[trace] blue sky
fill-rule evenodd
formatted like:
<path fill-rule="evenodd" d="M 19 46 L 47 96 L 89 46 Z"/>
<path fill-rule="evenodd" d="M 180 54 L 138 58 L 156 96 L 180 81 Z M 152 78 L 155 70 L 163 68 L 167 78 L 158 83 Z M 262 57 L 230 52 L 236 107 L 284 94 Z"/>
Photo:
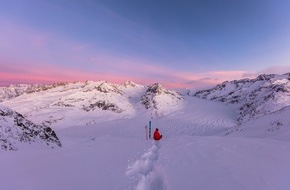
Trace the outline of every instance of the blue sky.
<path fill-rule="evenodd" d="M 48 82 L 86 80 L 106 80 L 114 82 L 121 82 L 127 80 L 148 84 L 155 82 L 160 82 L 169 87 L 204 87 L 228 80 L 239 79 L 245 77 L 254 77 L 262 73 L 283 73 L 290 72 L 290 0 L 179 0 L 148 0 L 144 1 L 128 0 L 35 0 L 0 0 L 0 22 L 2 30 L 0 30 L 0 86 L 12 83 Z"/>

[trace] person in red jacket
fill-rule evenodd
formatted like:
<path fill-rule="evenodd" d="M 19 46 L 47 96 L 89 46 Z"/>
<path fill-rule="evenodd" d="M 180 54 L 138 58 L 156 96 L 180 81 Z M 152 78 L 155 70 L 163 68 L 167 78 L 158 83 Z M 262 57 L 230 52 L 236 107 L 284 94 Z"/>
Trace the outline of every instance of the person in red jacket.
<path fill-rule="evenodd" d="M 157 127 L 154 133 L 154 137 L 153 135 L 154 140 L 158 141 L 159 140 L 162 138 L 162 135 L 160 135 L 159 130 Z"/>

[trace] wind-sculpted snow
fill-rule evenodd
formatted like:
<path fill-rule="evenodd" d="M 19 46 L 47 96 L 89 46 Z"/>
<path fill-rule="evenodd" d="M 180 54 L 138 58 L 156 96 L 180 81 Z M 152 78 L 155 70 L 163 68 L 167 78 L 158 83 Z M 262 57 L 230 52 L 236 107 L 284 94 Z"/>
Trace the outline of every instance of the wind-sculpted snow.
<path fill-rule="evenodd" d="M 44 144 L 50 147 L 54 147 L 61 146 L 60 142 L 54 131 L 49 127 L 45 127 L 37 125 L 26 119 L 20 114 L 2 106 L 0 106 L 0 149 L 5 150 L 16 150 L 20 148 L 24 144 L 33 144 L 31 143 L 40 144 Z"/>
<path fill-rule="evenodd" d="M 162 173 L 160 168 L 156 165 L 159 155 L 159 150 L 161 146 L 160 142 L 153 142 L 153 146 L 137 160 L 132 164 L 128 166 L 128 169 L 126 173 L 131 179 L 132 183 L 136 186 L 136 190 L 166 190 L 165 178 L 163 173 Z"/>
<path fill-rule="evenodd" d="M 282 75 L 261 75 L 255 79 L 246 79 L 235 81 L 227 81 L 211 89 L 205 90 L 200 91 L 195 93 L 195 96 L 206 99 L 224 102 L 228 104 L 232 104 L 237 105 L 240 113 L 239 121 L 242 122 L 257 118 L 261 116 L 275 112 L 289 105 L 290 105 L 290 73 Z"/>

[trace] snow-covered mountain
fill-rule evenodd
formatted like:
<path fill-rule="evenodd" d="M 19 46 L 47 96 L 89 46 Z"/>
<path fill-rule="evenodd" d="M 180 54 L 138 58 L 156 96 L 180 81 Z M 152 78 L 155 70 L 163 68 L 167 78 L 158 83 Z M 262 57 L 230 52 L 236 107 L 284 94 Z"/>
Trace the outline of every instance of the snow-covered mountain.
<path fill-rule="evenodd" d="M 194 94 L 194 96 L 205 99 L 219 101 L 224 102 L 230 104 L 236 105 L 239 110 L 240 114 L 238 121 L 243 122 L 253 119 L 278 111 L 290 105 L 290 73 L 282 75 L 261 75 L 254 79 L 246 79 L 230 81 L 227 81 L 211 89 L 199 91 Z"/>
<path fill-rule="evenodd" d="M 174 91 L 168 90 L 164 88 L 158 83 L 151 86 L 145 86 L 136 84 L 130 81 L 120 84 L 113 84 L 106 81 L 87 81 L 83 83 L 79 82 L 73 83 L 64 83 L 49 85 L 25 85 L 11 86 L 7 88 L 4 87 L 0 88 L 2 93 L 2 104 L 12 109 L 17 111 L 35 123 L 47 126 L 54 125 L 61 127 L 67 126 L 72 124 L 76 126 L 88 125 L 113 120 L 111 119 L 129 118 L 133 117 L 141 113 L 149 118 L 169 114 L 183 107 L 184 101 L 181 95 Z"/>
<path fill-rule="evenodd" d="M 26 144 L 41 144 L 45 146 L 54 147 L 61 146 L 60 142 L 54 131 L 49 127 L 45 127 L 37 125 L 26 119 L 20 114 L 8 108 L 4 107 L 0 105 L 0 150 L 16 150 L 20 147 Z"/>
<path fill-rule="evenodd" d="M 21 95 L 25 93 L 32 93 L 36 92 L 45 91 L 50 89 L 55 88 L 59 86 L 64 86 L 68 83 L 55 83 L 53 84 L 23 84 L 11 85 L 8 87 L 0 87 L 0 102 L 14 98 Z"/>
<path fill-rule="evenodd" d="M 113 84 L 106 81 L 87 81 L 83 83 L 79 82 L 71 83 L 60 83 L 48 85 L 18 85 L 0 88 L 0 100 L 2 104 L 17 111 L 35 123 L 47 126 L 53 125 L 63 127 L 72 123 L 76 126 L 85 124 L 88 125 L 109 121 L 112 119 L 131 118 L 141 114 L 148 118 L 152 118 L 173 113 L 178 110 L 183 109 L 184 105 L 188 103 L 185 99 L 188 93 L 182 95 L 176 91 L 164 89 L 159 83 L 148 86 L 141 85 L 128 81 L 123 84 Z M 205 99 L 223 102 L 229 105 L 234 105 L 239 112 L 238 121 L 241 123 L 281 110 L 290 104 L 290 73 L 282 75 L 261 75 L 255 79 L 244 79 L 224 82 L 211 89 L 196 92 L 194 96 Z"/>
<path fill-rule="evenodd" d="M 150 109 L 155 111 L 155 115 L 158 116 L 160 112 L 161 113 L 169 113 L 173 112 L 182 108 L 184 102 L 183 101 L 183 97 L 178 93 L 174 91 L 163 88 L 161 84 L 157 83 L 156 83 L 151 86 L 149 86 L 145 93 L 141 98 L 141 101 L 143 105 L 144 105 L 146 109 Z"/>
<path fill-rule="evenodd" d="M 45 129 L 49 127 L 55 131 L 62 144 L 62 148 L 53 149 L 33 148 L 12 152 L 0 151 L 0 170 L 1 188 L 6 190 L 23 189 L 21 190 L 40 189 L 44 190 L 83 189 L 89 190 L 98 189 L 110 190 L 115 189 L 157 189 L 161 190 L 178 189 L 189 190 L 193 189 L 214 190 L 232 189 L 239 190 L 288 190 L 290 186 L 290 172 L 289 168 L 290 162 L 290 106 L 287 105 L 289 84 L 287 75 L 264 75 L 256 79 L 227 82 L 211 90 L 197 93 L 202 99 L 191 95 L 185 91 L 181 94 L 164 88 L 159 84 L 148 86 L 139 85 L 132 82 L 127 82 L 123 84 L 113 84 L 105 81 L 78 83 L 67 83 L 63 85 L 53 85 L 49 88 L 39 88 L 30 92 L 24 91 L 20 94 L 3 99 L 2 106 L 12 108 L 30 120 L 40 125 Z M 237 118 L 241 118 L 239 109 L 249 101 L 263 108 L 268 104 L 273 106 L 268 114 L 254 115 L 251 120 L 243 119 L 238 123 Z M 161 141 L 156 142 L 148 138 L 148 123 L 150 119 L 152 130 L 158 127 L 163 137 Z M 0 125 L 4 122 L 6 131 L 13 129 L 16 121 L 13 116 L 3 116 Z M 273 97 L 264 102 L 266 95 Z M 37 142 L 42 140 L 35 136 Z"/>

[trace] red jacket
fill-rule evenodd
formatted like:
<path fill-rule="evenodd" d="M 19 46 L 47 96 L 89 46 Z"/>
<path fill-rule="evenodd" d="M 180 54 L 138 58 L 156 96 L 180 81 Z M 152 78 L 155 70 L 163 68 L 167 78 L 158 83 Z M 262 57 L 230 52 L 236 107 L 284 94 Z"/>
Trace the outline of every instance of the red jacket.
<path fill-rule="evenodd" d="M 162 137 L 162 135 L 160 135 L 159 131 L 155 130 L 154 134 L 154 138 L 153 136 L 154 140 L 160 140 Z"/>

